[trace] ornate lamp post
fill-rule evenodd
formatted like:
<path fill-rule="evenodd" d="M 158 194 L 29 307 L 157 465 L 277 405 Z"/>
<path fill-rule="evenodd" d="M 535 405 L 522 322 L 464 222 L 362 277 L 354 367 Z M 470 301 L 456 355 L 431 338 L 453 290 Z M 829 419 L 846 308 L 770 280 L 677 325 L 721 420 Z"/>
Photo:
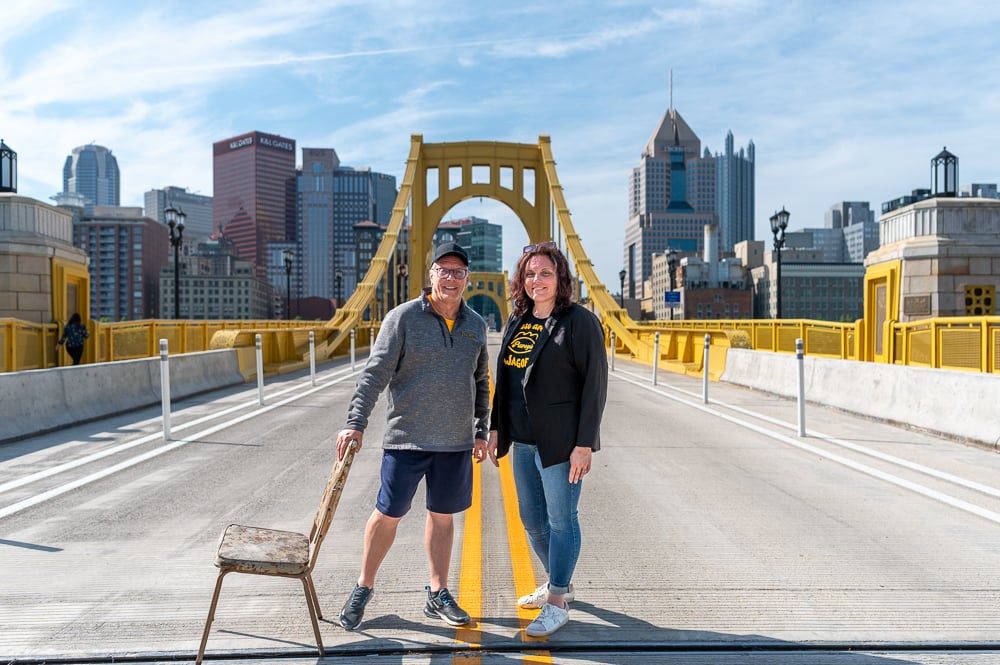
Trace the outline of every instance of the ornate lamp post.
<path fill-rule="evenodd" d="M 291 297 L 290 281 L 293 263 L 293 254 L 291 250 L 285 249 L 282 253 L 286 277 L 286 321 L 291 319 Z"/>
<path fill-rule="evenodd" d="M 174 250 L 174 320 L 180 320 L 180 273 L 179 254 L 182 243 L 186 215 L 183 211 L 176 209 L 172 205 L 164 210 L 164 217 L 169 228 L 169 242 Z"/>
<path fill-rule="evenodd" d="M 667 261 L 669 277 L 669 288 L 672 293 L 675 289 L 675 271 L 678 261 L 677 252 L 670 248 L 667 253 L 666 261 Z M 673 305 L 671 302 L 671 306 L 669 309 L 669 320 L 673 321 Z"/>
<path fill-rule="evenodd" d="M 397 287 L 396 294 L 397 292 L 396 304 L 397 306 L 406 300 L 406 296 L 404 289 L 405 280 L 408 275 L 408 267 L 405 263 L 400 262 L 397 268 Z"/>
<path fill-rule="evenodd" d="M 781 211 L 777 211 L 769 219 L 771 228 L 774 238 L 774 247 L 776 255 L 776 318 L 781 320 L 782 316 L 781 283 L 781 251 L 785 243 L 785 233 L 790 215 L 783 206 Z"/>
<path fill-rule="evenodd" d="M 343 274 L 342 270 L 338 268 L 335 273 L 336 290 L 337 302 L 337 308 L 341 307 L 342 297 L 342 286 Z"/>
<path fill-rule="evenodd" d="M 624 285 L 627 274 L 626 270 L 624 268 L 619 272 L 620 284 L 620 307 L 624 310 Z"/>

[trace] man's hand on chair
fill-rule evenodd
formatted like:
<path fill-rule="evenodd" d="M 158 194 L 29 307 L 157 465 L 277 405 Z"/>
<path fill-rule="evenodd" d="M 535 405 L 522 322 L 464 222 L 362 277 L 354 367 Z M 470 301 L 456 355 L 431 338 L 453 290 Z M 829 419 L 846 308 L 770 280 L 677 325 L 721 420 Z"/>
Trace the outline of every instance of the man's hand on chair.
<path fill-rule="evenodd" d="M 337 459 L 342 460 L 352 442 L 356 442 L 356 452 L 361 450 L 362 445 L 363 431 L 351 429 L 344 429 L 339 432 L 337 439 Z"/>

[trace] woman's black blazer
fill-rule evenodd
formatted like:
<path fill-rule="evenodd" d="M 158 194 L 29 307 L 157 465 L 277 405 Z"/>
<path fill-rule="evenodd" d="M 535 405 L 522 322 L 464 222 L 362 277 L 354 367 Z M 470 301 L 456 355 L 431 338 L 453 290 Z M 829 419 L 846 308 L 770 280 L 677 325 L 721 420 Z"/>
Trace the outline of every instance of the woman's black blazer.
<path fill-rule="evenodd" d="M 530 422 L 543 467 L 566 462 L 575 446 L 589 447 L 596 452 L 600 447 L 600 426 L 607 393 L 608 368 L 603 329 L 597 317 L 587 309 L 577 304 L 573 305 L 549 317 L 536 343 L 536 349 L 526 369 L 522 386 Z M 497 363 L 496 382 L 491 417 L 491 428 L 498 432 L 498 456 L 505 456 L 511 445 L 503 371 L 500 364 L 503 350 Z M 519 326 L 521 318 L 512 315 L 504 328 L 502 349 L 506 349 L 512 336 Z"/>

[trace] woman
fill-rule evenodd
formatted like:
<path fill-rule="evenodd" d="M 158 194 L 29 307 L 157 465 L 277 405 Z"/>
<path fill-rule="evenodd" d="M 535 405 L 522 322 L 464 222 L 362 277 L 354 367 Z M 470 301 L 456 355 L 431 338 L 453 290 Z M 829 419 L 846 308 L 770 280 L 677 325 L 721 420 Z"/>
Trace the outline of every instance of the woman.
<path fill-rule="evenodd" d="M 56 344 L 55 350 L 58 354 L 59 347 L 64 344 L 73 361 L 73 365 L 79 365 L 81 360 L 84 349 L 84 340 L 89 337 L 89 332 L 83 324 L 79 313 L 74 313 L 65 327 L 62 335 Z"/>
<path fill-rule="evenodd" d="M 513 312 L 505 327 L 497 368 L 488 453 L 495 466 L 510 450 L 521 519 L 532 547 L 548 575 L 548 582 L 518 600 L 519 606 L 543 610 L 526 628 L 527 636 L 549 636 L 569 621 L 568 604 L 573 598 L 572 577 L 582 543 L 577 511 L 584 476 L 590 471 L 592 453 L 599 449 L 599 431 L 607 391 L 607 362 L 603 331 L 597 317 L 573 301 L 573 280 L 567 260 L 553 241 L 525 247 L 514 273 L 510 289 Z"/>

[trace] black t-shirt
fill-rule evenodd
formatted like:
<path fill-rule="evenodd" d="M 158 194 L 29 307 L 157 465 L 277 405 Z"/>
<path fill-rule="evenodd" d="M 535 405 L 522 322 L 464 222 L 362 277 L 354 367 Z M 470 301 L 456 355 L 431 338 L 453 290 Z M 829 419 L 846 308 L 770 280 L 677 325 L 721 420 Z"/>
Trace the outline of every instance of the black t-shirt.
<path fill-rule="evenodd" d="M 536 343 L 544 329 L 545 319 L 540 319 L 529 314 L 522 318 L 507 347 L 503 349 L 501 356 L 501 368 L 506 374 L 505 380 L 506 392 L 505 396 L 510 418 L 510 434 L 513 441 L 525 443 L 535 443 L 535 438 L 532 432 L 526 404 L 524 399 L 523 384 L 527 367 L 536 352 Z"/>

